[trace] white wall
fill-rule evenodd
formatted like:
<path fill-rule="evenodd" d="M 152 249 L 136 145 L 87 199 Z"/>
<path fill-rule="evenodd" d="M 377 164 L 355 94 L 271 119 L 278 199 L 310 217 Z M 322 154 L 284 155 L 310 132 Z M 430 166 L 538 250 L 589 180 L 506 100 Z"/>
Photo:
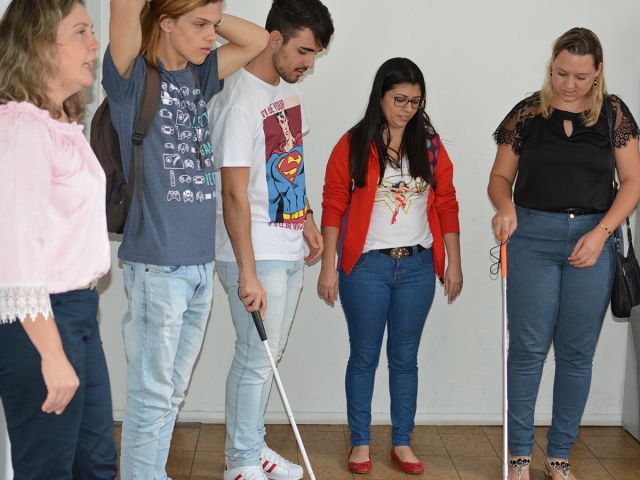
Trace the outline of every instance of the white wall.
<path fill-rule="evenodd" d="M 640 313 L 636 307 L 632 312 L 629 338 L 625 385 L 624 387 L 622 417 L 622 424 L 626 430 L 630 432 L 633 436 L 640 440 L 640 367 L 640 328 Z"/>
<path fill-rule="evenodd" d="M 631 313 L 627 354 L 627 362 L 623 397 L 622 424 L 627 431 L 631 433 L 634 437 L 640 440 L 640 308 L 634 308 Z M 634 246 L 637 251 L 640 247 L 640 223 L 636 222 L 634 237 Z"/>
<path fill-rule="evenodd" d="M 484 189 L 495 152 L 490 134 L 514 103 L 540 86 L 553 39 L 568 29 L 577 25 L 592 28 L 603 41 L 609 90 L 621 94 L 637 117 L 639 113 L 640 45 L 636 40 L 640 4 L 632 0 L 616 1 L 616 8 L 597 0 L 541 1 L 534 3 L 519 1 L 450 2 L 443 0 L 401 0 L 394 2 L 375 0 L 326 0 L 335 21 L 336 33 L 328 52 L 319 58 L 314 72 L 302 82 L 312 131 L 305 139 L 307 178 L 311 202 L 318 214 L 326 158 L 335 142 L 363 113 L 375 69 L 391 56 L 408 56 L 422 67 L 428 86 L 428 110 L 454 161 L 461 211 L 464 290 L 456 304 L 448 306 L 440 288 L 428 320 L 419 357 L 420 385 L 417 421 L 435 423 L 499 423 L 501 410 L 500 341 L 500 286 L 489 277 L 489 248 L 494 245 L 489 222 L 493 212 Z M 345 422 L 343 378 L 348 351 L 347 334 L 341 308 L 328 308 L 315 294 L 319 266 L 307 269 L 304 289 L 281 372 L 293 408 L 299 422 Z M 217 282 L 213 313 L 205 343 L 180 420 L 223 421 L 225 376 L 232 357 L 234 336 L 225 293 Z M 595 361 L 593 384 L 583 423 L 620 425 L 627 342 L 627 324 L 606 319 Z M 119 417 L 125 404 L 125 365 L 119 323 L 126 306 L 120 270 L 115 260 L 110 279 L 103 284 L 102 311 L 104 339 L 112 378 L 115 414 Z M 262 24 L 271 3 L 266 0 L 226 1 L 226 10 Z M 375 421 L 388 422 L 387 370 L 384 352 L 377 378 L 373 409 Z M 551 411 L 553 361 L 551 356 L 544 373 L 537 411 L 537 421 L 548 422 Z M 276 394 L 268 407 L 271 420 L 285 420 Z"/>
<path fill-rule="evenodd" d="M 596 0 L 537 1 L 489 0 L 481 2 L 452 2 L 444 0 L 325 0 L 335 20 L 336 34 L 328 53 L 320 56 L 314 72 L 302 82 L 311 131 L 305 139 L 307 177 L 310 200 L 320 218 L 320 197 L 326 160 L 337 138 L 362 116 L 375 69 L 391 56 L 408 56 L 422 67 L 428 86 L 428 112 L 443 138 L 456 167 L 455 177 L 461 209 L 464 291 L 455 305 L 447 305 L 440 288 L 428 320 L 419 357 L 420 381 L 417 422 L 436 423 L 499 423 L 501 418 L 501 382 L 500 285 L 489 277 L 489 250 L 494 244 L 490 229 L 491 208 L 484 189 L 496 149 L 490 136 L 501 119 L 520 98 L 539 88 L 553 40 L 569 28 L 577 25 L 592 28 L 603 41 L 609 90 L 624 97 L 635 116 L 639 119 L 640 45 L 637 41 L 637 20 L 640 16 L 640 4 L 634 0 L 621 0 L 613 4 Z M 341 308 L 328 308 L 315 294 L 319 266 L 307 268 L 305 286 L 281 372 L 297 420 L 303 422 L 345 422 L 343 378 L 348 351 L 347 334 Z M 226 296 L 217 281 L 213 313 L 206 339 L 180 419 L 218 422 L 224 419 L 224 383 L 233 352 L 234 337 Z M 585 424 L 621 424 L 628 326 L 606 318 L 595 361 L 591 393 L 584 419 Z M 111 275 L 101 282 L 103 339 L 111 374 L 115 415 L 120 419 L 126 400 L 125 361 L 119 324 L 126 306 L 121 270 L 116 259 L 117 242 L 112 242 L 114 261 Z M 270 4 L 268 0 L 226 1 L 226 10 L 262 24 Z M 388 422 L 387 370 L 383 352 L 373 404 L 374 421 Z M 537 421 L 548 422 L 551 410 L 553 360 L 551 356 L 544 374 L 537 410 Z M 107 1 L 88 0 L 104 47 L 107 42 Z M 276 393 L 269 406 L 270 420 L 286 420 Z"/>

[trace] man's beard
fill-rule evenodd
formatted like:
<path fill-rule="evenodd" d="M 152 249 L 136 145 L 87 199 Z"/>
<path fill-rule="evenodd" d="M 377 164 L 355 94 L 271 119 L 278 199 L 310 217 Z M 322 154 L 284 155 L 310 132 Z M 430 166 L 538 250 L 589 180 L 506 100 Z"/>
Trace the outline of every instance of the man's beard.
<path fill-rule="evenodd" d="M 274 68 L 280 77 L 288 83 L 292 84 L 297 83 L 300 78 L 292 72 L 288 72 L 285 68 L 284 62 L 281 61 L 281 56 L 277 53 L 273 58 L 273 64 Z"/>

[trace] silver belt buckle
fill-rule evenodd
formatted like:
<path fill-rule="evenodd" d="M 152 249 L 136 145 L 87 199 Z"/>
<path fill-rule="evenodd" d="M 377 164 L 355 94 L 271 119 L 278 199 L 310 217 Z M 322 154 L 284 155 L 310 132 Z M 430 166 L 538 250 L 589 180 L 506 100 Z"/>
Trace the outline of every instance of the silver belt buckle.
<path fill-rule="evenodd" d="M 397 259 L 402 259 L 406 258 L 411 255 L 411 251 L 409 248 L 405 247 L 397 247 L 399 248 L 394 248 L 390 250 L 389 254 L 392 258 Z"/>

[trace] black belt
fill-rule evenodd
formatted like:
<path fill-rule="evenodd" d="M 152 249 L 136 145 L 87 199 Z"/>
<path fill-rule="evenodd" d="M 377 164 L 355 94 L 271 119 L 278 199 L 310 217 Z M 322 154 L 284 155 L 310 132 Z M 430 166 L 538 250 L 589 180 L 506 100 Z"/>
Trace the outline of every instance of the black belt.
<path fill-rule="evenodd" d="M 414 254 L 414 246 L 406 246 L 404 247 L 389 248 L 383 249 L 378 249 L 377 251 L 384 254 L 388 255 L 395 259 L 401 259 L 406 258 Z M 416 250 L 418 254 L 426 249 L 421 245 L 417 245 Z"/>
<path fill-rule="evenodd" d="M 597 214 L 600 213 L 605 213 L 594 209 L 582 208 L 568 208 L 564 209 L 560 209 L 555 211 L 555 213 L 561 213 L 569 215 L 577 216 Z"/>

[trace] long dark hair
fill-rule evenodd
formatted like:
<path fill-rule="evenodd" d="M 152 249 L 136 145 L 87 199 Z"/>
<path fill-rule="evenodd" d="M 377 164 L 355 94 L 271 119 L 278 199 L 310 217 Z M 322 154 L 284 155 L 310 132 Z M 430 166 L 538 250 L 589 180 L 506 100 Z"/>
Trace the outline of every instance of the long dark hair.
<path fill-rule="evenodd" d="M 373 84 L 364 118 L 350 130 L 350 153 L 349 162 L 350 174 L 356 187 L 363 187 L 366 182 L 369 154 L 373 142 L 377 151 L 380 168 L 380 182 L 384 175 L 384 171 L 389 162 L 387 151 L 388 144 L 383 140 L 383 133 L 387 125 L 381 106 L 381 101 L 386 92 L 400 84 L 419 85 L 423 99 L 420 107 L 405 128 L 399 151 L 400 157 L 406 155 L 409 161 L 409 173 L 414 178 L 422 178 L 433 187 L 435 183 L 428 158 L 427 141 L 435 136 L 435 131 L 425 110 L 426 87 L 424 77 L 418 66 L 407 58 L 393 58 L 384 62 L 377 71 Z"/>

